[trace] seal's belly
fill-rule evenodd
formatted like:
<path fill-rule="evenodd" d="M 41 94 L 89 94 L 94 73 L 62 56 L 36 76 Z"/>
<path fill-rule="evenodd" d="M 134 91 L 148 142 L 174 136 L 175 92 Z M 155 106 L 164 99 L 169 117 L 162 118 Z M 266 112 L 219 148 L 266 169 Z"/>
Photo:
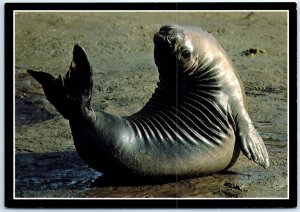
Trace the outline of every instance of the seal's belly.
<path fill-rule="evenodd" d="M 194 176 L 196 175 L 213 173 L 225 169 L 233 158 L 235 138 L 233 134 L 220 141 L 220 144 L 216 145 L 207 145 L 200 141 L 196 144 L 193 144 L 188 141 L 184 142 L 176 140 L 171 142 L 173 143 L 153 141 L 153 143 L 145 143 L 144 140 L 130 140 L 122 146 L 119 146 L 119 152 L 125 153 L 119 155 L 124 166 L 130 168 L 134 173 L 138 173 L 144 175 L 161 176 L 165 175 L 170 176 L 174 175 L 185 176 Z M 129 142 L 134 142 L 134 145 L 130 145 Z"/>
<path fill-rule="evenodd" d="M 127 117 L 124 122 L 124 131 L 121 137 L 126 138 L 116 145 L 120 152 L 127 153 L 122 155 L 122 159 L 130 168 L 134 168 L 133 172 L 140 172 L 146 175 L 191 175 L 212 173 L 226 168 L 232 159 L 234 150 L 235 138 L 233 129 L 226 116 L 217 104 L 208 100 L 204 100 L 201 102 L 190 99 L 177 105 L 177 107 L 164 105 L 164 108 L 158 104 L 153 104 L 149 103 L 142 111 L 130 117 Z"/>

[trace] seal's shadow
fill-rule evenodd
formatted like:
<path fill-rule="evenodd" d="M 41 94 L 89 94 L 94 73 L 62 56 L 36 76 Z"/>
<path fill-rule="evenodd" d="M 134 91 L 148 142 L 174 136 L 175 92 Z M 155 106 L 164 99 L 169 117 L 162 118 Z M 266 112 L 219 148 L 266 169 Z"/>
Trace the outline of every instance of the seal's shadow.
<path fill-rule="evenodd" d="M 161 185 L 169 183 L 173 183 L 175 182 L 204 177 L 209 175 L 203 175 L 195 177 L 187 177 L 183 178 L 183 177 L 179 178 L 175 176 L 166 178 L 166 177 L 155 178 L 145 177 L 141 177 L 137 178 L 136 176 L 114 176 L 106 175 L 104 174 L 94 180 L 90 185 L 90 187 L 104 187 L 102 188 L 109 187 L 135 187 L 139 186 L 156 185 Z M 241 173 L 227 170 L 226 170 L 210 175 L 217 175 L 236 176 L 241 175 Z"/>
<path fill-rule="evenodd" d="M 94 180 L 90 185 L 90 187 L 133 187 L 151 185 L 160 185 L 174 182 L 178 181 L 178 178 L 174 177 L 163 178 L 154 178 L 156 179 L 146 177 L 142 177 L 124 176 L 111 176 L 101 175 L 101 176 Z"/>

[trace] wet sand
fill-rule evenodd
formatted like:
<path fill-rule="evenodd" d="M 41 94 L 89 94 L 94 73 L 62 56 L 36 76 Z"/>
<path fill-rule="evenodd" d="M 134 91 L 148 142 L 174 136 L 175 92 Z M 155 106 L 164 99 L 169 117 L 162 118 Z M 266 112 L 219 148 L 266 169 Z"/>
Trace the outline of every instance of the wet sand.
<path fill-rule="evenodd" d="M 287 16 L 284 12 L 234 13 L 133 13 L 27 13 L 16 13 L 15 58 L 15 178 L 16 185 L 15 192 L 16 197 L 91 197 L 95 198 L 106 197 L 180 197 L 203 198 L 244 198 L 248 197 L 267 198 L 287 198 L 287 150 L 288 146 L 287 131 Z M 86 49 L 94 70 L 94 95 L 92 104 L 95 111 L 101 110 L 118 115 L 130 115 L 143 107 L 155 89 L 158 76 L 153 58 L 153 35 L 163 24 L 173 23 L 199 26 L 208 31 L 218 40 L 234 62 L 240 73 L 246 92 L 250 117 L 264 140 L 270 156 L 270 168 L 265 170 L 241 155 L 235 165 L 228 171 L 203 177 L 155 185 L 101 185 L 92 182 L 101 180 L 101 173 L 90 168 L 80 159 L 75 150 L 68 121 L 63 119 L 46 99 L 39 84 L 26 73 L 27 69 L 47 71 L 56 76 L 67 71 L 72 58 L 72 48 L 76 42 Z"/>

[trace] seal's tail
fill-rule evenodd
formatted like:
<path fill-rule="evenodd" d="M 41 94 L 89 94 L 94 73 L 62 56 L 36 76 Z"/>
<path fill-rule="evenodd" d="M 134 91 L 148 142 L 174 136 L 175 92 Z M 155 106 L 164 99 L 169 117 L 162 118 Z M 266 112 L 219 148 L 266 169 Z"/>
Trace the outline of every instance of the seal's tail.
<path fill-rule="evenodd" d="M 91 101 L 93 81 L 92 78 L 93 72 L 88 59 L 86 52 L 79 45 L 75 45 L 73 51 L 73 59 L 70 66 L 69 70 L 63 78 L 61 75 L 57 78 L 54 78 L 51 74 L 47 73 L 30 70 L 26 71 L 41 84 L 47 98 L 52 105 L 67 119 L 81 115 L 85 116 L 88 111 L 91 111 Z"/>

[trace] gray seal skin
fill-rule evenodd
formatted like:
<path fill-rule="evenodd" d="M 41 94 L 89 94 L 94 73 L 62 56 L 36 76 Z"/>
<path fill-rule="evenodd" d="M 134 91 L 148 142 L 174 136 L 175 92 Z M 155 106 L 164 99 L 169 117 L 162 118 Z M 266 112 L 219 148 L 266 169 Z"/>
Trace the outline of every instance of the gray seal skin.
<path fill-rule="evenodd" d="M 223 49 L 211 35 L 198 27 L 168 25 L 162 27 L 154 36 L 154 57 L 159 73 L 159 82 L 151 98 L 141 110 L 131 116 L 123 117 L 108 114 L 102 111 L 95 113 L 91 107 L 92 87 L 92 69 L 85 51 L 78 45 L 74 46 L 72 63 L 69 70 L 65 76 L 56 78 L 45 72 L 27 71 L 42 85 L 47 98 L 65 118 L 69 120 L 76 149 L 81 158 L 90 166 L 108 176 L 128 175 L 137 177 L 162 178 L 174 177 L 178 178 L 193 177 L 218 172 L 230 168 L 237 160 L 241 150 L 247 157 L 265 168 L 269 166 L 268 154 L 262 139 L 254 127 L 246 110 L 244 90 L 240 78 L 231 61 Z"/>

